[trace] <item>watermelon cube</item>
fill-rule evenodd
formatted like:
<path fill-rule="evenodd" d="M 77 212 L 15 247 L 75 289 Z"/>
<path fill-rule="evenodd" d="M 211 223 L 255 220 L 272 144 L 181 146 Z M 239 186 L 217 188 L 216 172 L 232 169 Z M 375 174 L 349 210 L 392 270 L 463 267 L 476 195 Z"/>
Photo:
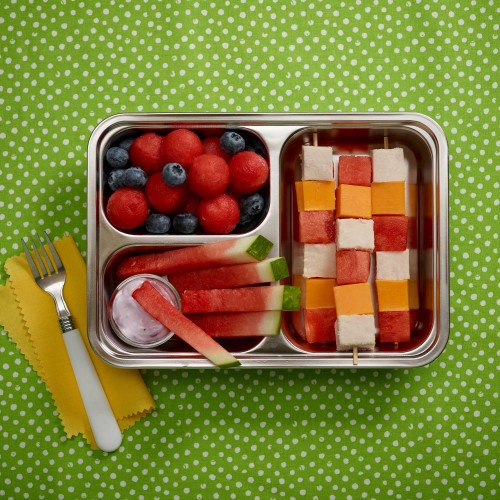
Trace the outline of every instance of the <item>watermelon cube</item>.
<path fill-rule="evenodd" d="M 308 343 L 318 343 L 335 342 L 335 323 L 337 316 L 335 308 L 318 308 L 316 309 L 308 309 L 304 310 L 305 334 L 305 338 Z"/>
<path fill-rule="evenodd" d="M 381 343 L 390 342 L 408 342 L 410 339 L 410 311 L 386 311 L 378 313 L 379 329 L 379 339 Z"/>
<path fill-rule="evenodd" d="M 401 215 L 373 215 L 374 228 L 375 250 L 378 251 L 403 251 L 407 249 L 408 233 L 408 217 Z"/>
<path fill-rule="evenodd" d="M 372 175 L 372 159 L 368 156 L 340 156 L 339 161 L 338 168 L 339 184 L 348 184 L 368 187 L 371 185 Z"/>
<path fill-rule="evenodd" d="M 346 250 L 339 250 L 336 255 L 337 277 L 337 285 L 343 285 L 367 282 L 370 274 L 370 269 L 371 257 L 370 252 L 359 250 L 350 249 Z"/>
<path fill-rule="evenodd" d="M 335 221 L 333 211 L 320 210 L 318 211 L 303 211 L 298 213 L 298 241 L 302 243 L 330 243 L 335 241 Z"/>

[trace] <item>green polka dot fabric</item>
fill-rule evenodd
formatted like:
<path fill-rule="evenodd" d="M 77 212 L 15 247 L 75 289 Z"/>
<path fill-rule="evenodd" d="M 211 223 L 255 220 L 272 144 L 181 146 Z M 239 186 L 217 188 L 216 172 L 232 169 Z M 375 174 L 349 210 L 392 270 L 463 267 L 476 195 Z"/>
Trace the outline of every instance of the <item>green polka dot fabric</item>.
<path fill-rule="evenodd" d="M 156 411 L 125 432 L 122 448 L 113 454 L 92 451 L 82 439 L 66 440 L 49 392 L 3 330 L 0 339 L 0 498 L 108 498 L 313 498 L 482 499 L 498 497 L 498 335 L 499 329 L 498 222 L 499 206 L 498 118 L 499 4 L 493 0 L 351 0 L 250 0 L 172 1 L 5 0 L 0 4 L 0 262 L 20 252 L 20 238 L 43 226 L 54 236 L 71 233 L 85 256 L 86 240 L 86 148 L 91 131 L 107 116 L 122 112 L 289 112 L 412 111 L 429 115 L 441 124 L 449 141 L 451 330 L 448 346 L 438 360 L 423 368 L 392 370 L 148 370 L 142 374 L 158 406 Z"/>

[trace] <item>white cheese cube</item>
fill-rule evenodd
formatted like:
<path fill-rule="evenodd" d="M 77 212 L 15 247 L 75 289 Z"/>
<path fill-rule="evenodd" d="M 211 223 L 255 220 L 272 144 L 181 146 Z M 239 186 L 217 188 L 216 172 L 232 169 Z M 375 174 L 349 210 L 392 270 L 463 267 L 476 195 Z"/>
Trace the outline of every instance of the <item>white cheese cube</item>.
<path fill-rule="evenodd" d="M 408 249 L 403 251 L 382 251 L 376 252 L 376 279 L 381 280 L 406 280 L 410 278 L 410 270 L 409 253 Z"/>
<path fill-rule="evenodd" d="M 351 249 L 373 251 L 374 249 L 374 224 L 372 219 L 359 219 L 347 218 L 345 219 L 337 219 L 336 232 L 336 240 L 338 250 Z"/>
<path fill-rule="evenodd" d="M 408 167 L 404 159 L 404 152 L 402 148 L 395 148 L 391 149 L 376 149 L 372 150 L 372 154 L 373 182 L 385 182 L 406 181 L 408 173 Z"/>
<path fill-rule="evenodd" d="M 352 351 L 355 346 L 358 350 L 373 351 L 375 346 L 375 336 L 377 332 L 374 315 L 351 315 L 347 316 L 338 316 L 335 325 L 337 351 Z"/>
<path fill-rule="evenodd" d="M 333 155 L 332 148 L 327 146 L 303 146 L 302 151 L 302 180 L 313 180 L 332 181 L 334 180 L 333 171 Z"/>
<path fill-rule="evenodd" d="M 304 244 L 303 272 L 303 276 L 309 278 L 336 278 L 336 247 L 335 243 L 330 243 L 326 244 Z"/>

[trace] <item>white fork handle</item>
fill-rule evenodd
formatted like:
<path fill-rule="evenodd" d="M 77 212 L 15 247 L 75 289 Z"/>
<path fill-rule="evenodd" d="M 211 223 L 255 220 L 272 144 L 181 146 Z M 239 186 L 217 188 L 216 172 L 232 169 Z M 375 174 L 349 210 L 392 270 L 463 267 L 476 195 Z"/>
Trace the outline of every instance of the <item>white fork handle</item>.
<path fill-rule="evenodd" d="M 63 336 L 79 389 L 95 440 L 98 447 L 102 450 L 108 452 L 114 451 L 119 448 L 122 440 L 121 432 L 94 367 L 80 333 L 78 329 L 74 329 L 63 333 Z"/>

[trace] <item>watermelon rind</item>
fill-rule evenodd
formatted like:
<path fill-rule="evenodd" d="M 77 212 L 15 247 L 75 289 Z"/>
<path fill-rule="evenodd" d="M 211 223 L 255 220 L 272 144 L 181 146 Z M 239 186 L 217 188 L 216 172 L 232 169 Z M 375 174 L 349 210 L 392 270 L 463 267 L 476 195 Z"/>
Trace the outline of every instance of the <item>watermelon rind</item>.
<path fill-rule="evenodd" d="M 269 253 L 273 246 L 273 243 L 262 235 L 257 235 L 255 239 L 252 243 L 247 249 L 246 252 L 251 256 L 260 261 L 264 259 Z"/>
<path fill-rule="evenodd" d="M 285 278 L 289 277 L 289 272 L 288 265 L 284 257 L 280 257 L 275 259 L 270 262 L 272 272 L 275 282 Z"/>
<path fill-rule="evenodd" d="M 288 311 L 294 311 L 300 309 L 301 297 L 301 288 L 297 286 L 292 286 L 284 285 L 283 296 L 282 309 Z"/>

